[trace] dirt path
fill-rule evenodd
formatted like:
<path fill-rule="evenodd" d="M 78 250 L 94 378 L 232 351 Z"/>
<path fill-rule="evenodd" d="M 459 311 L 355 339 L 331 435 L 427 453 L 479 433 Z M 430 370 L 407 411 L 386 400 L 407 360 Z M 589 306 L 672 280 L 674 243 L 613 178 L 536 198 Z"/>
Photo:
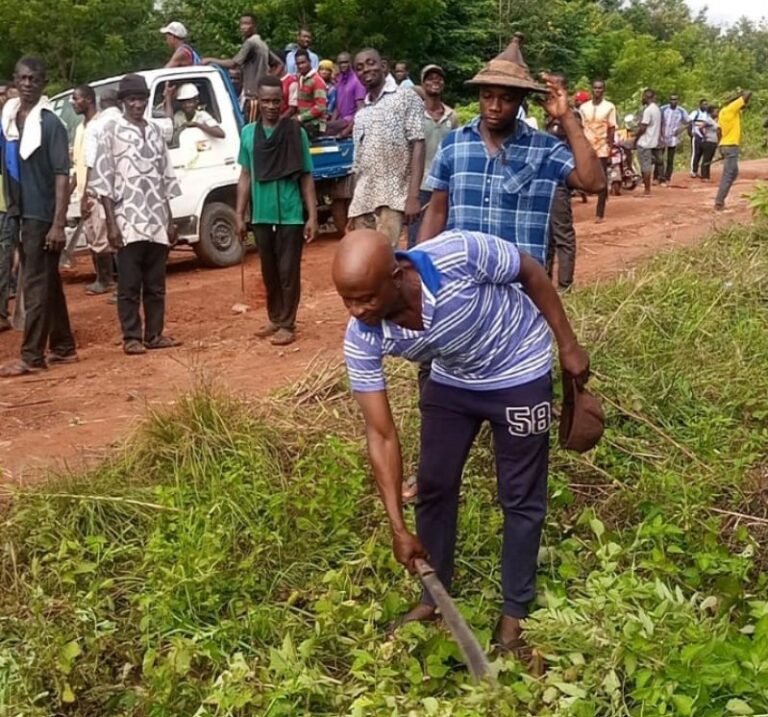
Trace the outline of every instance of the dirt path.
<path fill-rule="evenodd" d="M 241 395 L 257 395 L 300 377 L 314 358 L 339 357 L 346 314 L 330 283 L 329 266 L 337 240 L 326 237 L 307 247 L 303 267 L 303 297 L 299 315 L 299 341 L 283 351 L 252 335 L 263 322 L 264 294 L 258 271 L 258 256 L 249 255 L 246 267 L 246 293 L 240 291 L 240 269 L 199 270 L 193 257 L 181 255 L 173 260 L 168 283 L 167 333 L 185 342 L 181 349 L 127 358 L 123 353 L 114 307 L 105 303 L 105 298 L 85 296 L 83 287 L 90 278 L 87 256 L 79 259 L 77 270 L 66 276 L 66 292 L 81 361 L 74 365 L 56 368 L 30 378 L 0 380 L 0 482 L 24 483 L 40 475 L 46 468 L 78 465 L 98 457 L 108 446 L 126 436 L 149 407 L 172 403 L 175 397 L 203 376 Z M 768 159 L 742 163 L 741 177 L 730 193 L 728 212 L 715 215 L 711 208 L 717 183 L 706 185 L 678 174 L 672 188 L 656 189 L 650 199 L 640 198 L 640 190 L 609 201 L 606 222 L 598 225 L 593 222 L 595 199 L 585 205 L 574 203 L 578 239 L 577 282 L 581 284 L 612 276 L 644 257 L 672 247 L 695 243 L 714 227 L 749 219 L 746 204 L 741 196 L 756 178 L 768 176 Z M 0 334 L 0 363 L 17 357 L 21 338 L 17 331 Z M 250 308 L 246 314 L 233 314 L 232 306 L 242 302 Z"/>

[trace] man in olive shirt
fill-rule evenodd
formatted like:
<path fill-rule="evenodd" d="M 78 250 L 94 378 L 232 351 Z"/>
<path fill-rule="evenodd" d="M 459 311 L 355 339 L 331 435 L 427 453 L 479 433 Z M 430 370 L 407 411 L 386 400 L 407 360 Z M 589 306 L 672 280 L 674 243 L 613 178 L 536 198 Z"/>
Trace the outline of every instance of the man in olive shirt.
<path fill-rule="evenodd" d="M 245 13 L 240 17 L 239 28 L 243 41 L 241 48 L 232 59 L 202 58 L 202 64 L 214 64 L 229 69 L 239 67 L 242 72 L 242 84 L 246 98 L 255 98 L 257 94 L 260 80 L 270 72 L 270 66 L 281 65 L 280 58 L 271 52 L 265 41 L 258 35 L 255 16 L 249 13 Z"/>
<path fill-rule="evenodd" d="M 47 80 L 44 64 L 36 58 L 22 58 L 16 65 L 14 79 L 19 91 L 19 98 L 8 101 L 3 109 L 2 118 L 4 185 L 8 215 L 20 225 L 20 246 L 26 313 L 20 360 L 0 368 L 0 376 L 19 376 L 46 369 L 49 364 L 74 362 L 77 357 L 58 266 L 60 253 L 65 243 L 65 230 L 69 188 L 70 159 L 66 129 L 49 107 L 42 93 Z M 46 360 L 45 351 L 49 346 L 50 352 Z"/>
<path fill-rule="evenodd" d="M 292 119 L 281 119 L 280 113 L 283 96 L 281 80 L 274 76 L 268 75 L 261 80 L 258 97 L 261 116 L 258 122 L 246 125 L 242 131 L 239 161 L 241 172 L 237 192 L 236 218 L 238 234 L 244 239 L 247 231 L 247 210 L 250 199 L 251 212 L 250 219 L 259 253 L 262 275 L 267 294 L 268 324 L 256 333 L 260 337 L 271 337 L 271 344 L 286 345 L 295 341 L 295 324 L 300 295 L 300 268 L 303 243 L 312 241 L 317 233 L 317 208 L 308 138 L 304 129 Z M 304 220 L 305 209 L 309 218 Z"/>

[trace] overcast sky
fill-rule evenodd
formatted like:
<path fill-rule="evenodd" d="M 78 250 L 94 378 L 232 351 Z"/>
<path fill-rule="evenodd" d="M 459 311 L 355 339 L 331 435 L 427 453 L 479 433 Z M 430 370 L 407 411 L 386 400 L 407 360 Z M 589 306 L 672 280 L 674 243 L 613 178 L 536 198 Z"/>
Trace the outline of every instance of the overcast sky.
<path fill-rule="evenodd" d="M 768 4 L 763 0 L 686 0 L 688 4 L 695 13 L 705 6 L 708 8 L 708 19 L 715 24 L 729 24 L 737 20 L 742 16 L 746 16 L 755 21 L 768 17 Z"/>

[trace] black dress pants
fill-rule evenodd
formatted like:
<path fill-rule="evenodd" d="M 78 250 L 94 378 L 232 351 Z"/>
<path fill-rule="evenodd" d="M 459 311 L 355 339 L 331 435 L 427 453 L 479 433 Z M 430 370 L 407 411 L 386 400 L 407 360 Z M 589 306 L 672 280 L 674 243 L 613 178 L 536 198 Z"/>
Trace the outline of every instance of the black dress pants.
<path fill-rule="evenodd" d="M 124 341 L 137 340 L 149 343 L 162 335 L 164 327 L 166 280 L 166 264 L 169 247 L 164 244 L 147 241 L 139 241 L 130 243 L 119 249 L 117 259 L 118 274 L 117 307 Z M 144 321 L 143 332 L 140 310 L 143 303 Z"/>
<path fill-rule="evenodd" d="M 260 258 L 262 275 L 267 295 L 267 310 L 269 321 L 278 327 L 290 330 L 294 329 L 299 302 L 301 285 L 300 278 L 301 260 L 304 242 L 304 225 L 283 225 L 253 224 L 253 230 Z"/>
<path fill-rule="evenodd" d="M 60 251 L 50 251 L 45 248 L 46 236 L 51 227 L 50 223 L 32 219 L 22 219 L 20 226 L 20 255 L 24 280 L 25 319 L 21 358 L 27 365 L 35 367 L 45 366 L 45 351 L 47 345 L 51 352 L 63 356 L 72 356 L 76 352 L 74 339 L 70 325 L 66 301 L 59 271 Z"/>

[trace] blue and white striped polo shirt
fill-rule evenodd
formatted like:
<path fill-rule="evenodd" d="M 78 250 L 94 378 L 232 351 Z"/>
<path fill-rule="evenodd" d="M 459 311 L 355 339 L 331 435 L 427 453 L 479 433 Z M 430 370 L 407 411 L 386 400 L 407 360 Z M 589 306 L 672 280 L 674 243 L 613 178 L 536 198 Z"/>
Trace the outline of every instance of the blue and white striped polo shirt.
<path fill-rule="evenodd" d="M 441 384 L 478 391 L 504 389 L 528 383 L 548 373 L 552 365 L 552 348 L 549 328 L 544 318 L 517 282 L 521 256 L 514 245 L 496 237 L 475 232 L 450 230 L 408 252 L 398 252 L 397 256 L 411 261 L 421 277 L 423 330 L 410 330 L 384 319 L 379 326 L 370 327 L 353 318 L 348 322 L 344 350 L 351 387 L 354 391 L 367 392 L 384 390 L 383 356 L 397 356 L 419 362 L 432 360 L 431 378 Z"/>

